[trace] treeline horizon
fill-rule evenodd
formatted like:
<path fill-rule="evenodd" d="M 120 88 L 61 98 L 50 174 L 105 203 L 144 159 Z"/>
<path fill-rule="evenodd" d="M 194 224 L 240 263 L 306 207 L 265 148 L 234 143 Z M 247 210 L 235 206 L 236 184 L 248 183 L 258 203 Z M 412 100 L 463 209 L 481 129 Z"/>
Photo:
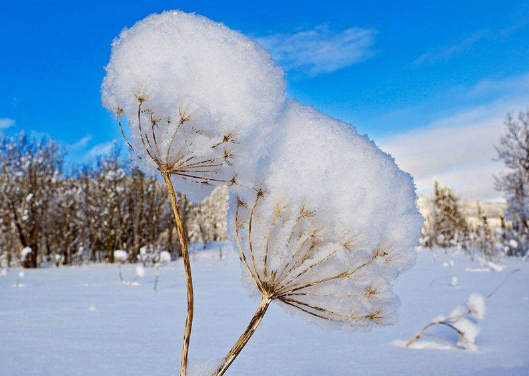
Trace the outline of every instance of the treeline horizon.
<path fill-rule="evenodd" d="M 18 262 L 24 267 L 35 268 L 46 262 L 68 265 L 85 262 L 114 262 L 113 251 L 119 249 L 127 250 L 131 262 L 138 261 L 140 253 L 157 254 L 163 250 L 169 251 L 174 258 L 181 256 L 176 226 L 165 186 L 131 166 L 130 162 L 116 143 L 108 154 L 97 156 L 94 161 L 82 164 L 67 170 L 65 160 L 67 150 L 50 137 L 40 138 L 22 132 L 13 136 L 0 136 L 0 265 L 10 266 Z M 201 203 L 195 204 L 179 192 L 178 201 L 188 237 L 192 243 L 226 240 L 227 189 L 219 187 Z"/>

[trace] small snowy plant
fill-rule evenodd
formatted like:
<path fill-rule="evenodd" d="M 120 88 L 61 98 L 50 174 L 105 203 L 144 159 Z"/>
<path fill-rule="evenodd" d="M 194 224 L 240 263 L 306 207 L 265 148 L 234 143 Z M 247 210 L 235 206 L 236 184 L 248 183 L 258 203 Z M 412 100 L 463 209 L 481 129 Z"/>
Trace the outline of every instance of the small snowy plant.
<path fill-rule="evenodd" d="M 123 250 L 116 250 L 113 252 L 114 260 L 117 262 L 118 266 L 118 270 L 120 281 L 122 282 L 124 281 L 122 273 L 121 265 L 126 262 L 128 258 L 128 254 L 127 251 Z"/>
<path fill-rule="evenodd" d="M 154 292 L 158 291 L 157 290 L 157 286 L 162 267 L 169 264 L 171 261 L 171 256 L 169 252 L 167 251 L 162 251 L 159 256 L 159 259 L 155 266 L 156 270 L 156 274 L 154 286 Z"/>
<path fill-rule="evenodd" d="M 139 265 L 135 267 L 136 273 L 134 277 L 131 281 L 127 282 L 128 285 L 132 286 L 136 286 L 138 285 L 137 280 L 145 275 L 145 269 L 143 265 Z"/>
<path fill-rule="evenodd" d="M 415 343 L 421 339 L 428 338 L 433 338 L 447 342 L 455 347 L 471 350 L 478 349 L 475 343 L 476 338 L 480 331 L 478 321 L 484 318 L 486 311 L 486 302 L 484 297 L 478 293 L 474 293 L 469 296 L 466 305 L 460 306 L 453 310 L 449 317 L 440 316 L 425 326 L 410 340 L 404 345 L 407 347 L 413 347 Z M 431 329 L 438 326 L 443 326 L 449 328 L 457 334 L 458 341 L 454 341 L 447 337 L 436 333 L 431 333 Z"/>
<path fill-rule="evenodd" d="M 22 284 L 22 280 L 24 279 L 25 275 L 26 274 L 22 271 L 21 270 L 18 274 L 16 282 L 13 285 L 13 287 L 24 287 L 24 284 Z"/>
<path fill-rule="evenodd" d="M 193 317 L 193 293 L 191 269 L 186 236 L 177 203 L 175 187 L 193 200 L 200 199 L 210 192 L 215 184 L 233 185 L 247 181 L 251 177 L 252 167 L 264 151 L 266 137 L 273 129 L 274 121 L 283 106 L 285 99 L 283 72 L 272 60 L 269 53 L 250 39 L 237 32 L 203 17 L 178 11 L 169 11 L 147 17 L 129 29 L 124 29 L 113 43 L 110 61 L 106 68 L 107 74 L 102 85 L 102 99 L 105 106 L 116 115 L 123 137 L 132 151 L 132 157 L 144 172 L 160 174 L 167 186 L 179 234 L 187 286 L 188 311 L 184 335 L 180 374 L 186 375 L 188 349 Z M 127 125 L 122 124 L 126 117 Z"/>
<path fill-rule="evenodd" d="M 394 323 L 398 300 L 391 290 L 391 282 L 401 273 L 413 265 L 415 258 L 414 247 L 418 241 L 423 221 L 417 209 L 414 185 L 410 176 L 399 169 L 390 156 L 382 152 L 367 137 L 359 135 L 351 125 L 343 123 L 296 102 L 290 102 L 288 109 L 281 121 L 282 132 L 268 163 L 264 163 L 254 189 L 240 192 L 233 204 L 233 238 L 238 247 L 243 267 L 253 288 L 261 296 L 260 304 L 248 327 L 218 367 L 214 375 L 223 375 L 256 330 L 271 303 L 275 301 L 288 311 L 320 324 L 351 330 L 365 330 Z"/>

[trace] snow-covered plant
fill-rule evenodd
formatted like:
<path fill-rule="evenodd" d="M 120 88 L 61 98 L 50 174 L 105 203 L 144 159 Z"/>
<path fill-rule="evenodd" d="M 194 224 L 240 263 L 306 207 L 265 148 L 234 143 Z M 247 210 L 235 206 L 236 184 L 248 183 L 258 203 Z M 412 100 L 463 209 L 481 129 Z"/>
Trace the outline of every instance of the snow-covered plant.
<path fill-rule="evenodd" d="M 59 189 L 58 181 L 62 172 L 64 151 L 59 145 L 52 140 L 28 136 L 23 132 L 13 137 L 0 135 L 0 239 L 12 249 L 31 248 L 32 252 L 24 255 L 21 265 L 27 268 L 36 268 L 42 260 L 42 247 L 47 241 L 47 234 L 49 227 L 43 221 L 47 218 L 51 204 L 57 197 Z"/>
<path fill-rule="evenodd" d="M 26 274 L 22 271 L 21 270 L 18 274 L 16 282 L 13 285 L 13 287 L 24 287 L 24 284 L 22 284 L 22 280 L 24 279 L 25 275 Z"/>
<path fill-rule="evenodd" d="M 247 37 L 207 18 L 178 11 L 171 11 L 149 16 L 129 29 L 125 29 L 113 43 L 110 61 L 106 68 L 107 74 L 102 85 L 102 97 L 104 105 L 117 116 L 122 133 L 138 166 L 146 173 L 160 173 L 168 188 L 181 243 L 188 297 L 188 311 L 185 329 L 180 374 L 186 375 L 188 348 L 193 316 L 193 294 L 191 270 L 186 237 L 178 209 L 174 185 L 194 200 L 204 196 L 214 184 L 235 184 L 249 180 L 253 165 L 263 152 L 264 142 L 285 99 L 283 72 L 272 60 L 269 53 Z M 122 121 L 126 116 L 128 125 L 124 127 Z"/>
<path fill-rule="evenodd" d="M 124 281 L 122 273 L 121 265 L 126 262 L 128 258 L 128 254 L 127 251 L 123 250 L 115 250 L 113 253 L 114 260 L 117 262 L 118 266 L 118 270 L 120 281 L 122 282 Z"/>
<path fill-rule="evenodd" d="M 507 201 L 507 218 L 513 222 L 513 230 L 519 234 L 518 247 L 515 254 L 522 256 L 529 253 L 529 219 L 529 108 L 525 111 L 521 111 L 516 119 L 510 113 L 505 120 L 506 132 L 501 138 L 499 144 L 496 148 L 498 154 L 498 158 L 503 162 L 506 168 L 504 172 L 496 176 L 495 188 L 504 193 Z"/>
<path fill-rule="evenodd" d="M 448 317 L 442 316 L 437 317 L 433 321 L 426 325 L 410 340 L 405 343 L 405 347 L 409 347 L 419 340 L 427 337 L 434 338 L 447 342 L 456 347 L 473 350 L 477 348 L 475 341 L 480 329 L 479 328 L 478 321 L 484 318 L 486 311 L 486 300 L 491 298 L 508 280 L 514 273 L 520 272 L 519 268 L 512 270 L 496 288 L 484 298 L 480 293 L 472 293 L 468 299 L 466 305 L 458 306 Z M 453 341 L 446 337 L 435 333 L 431 333 L 431 329 L 438 326 L 442 326 L 450 328 L 458 334 L 458 342 Z"/>
<path fill-rule="evenodd" d="M 54 254 L 53 257 L 53 262 L 54 262 L 56 267 L 59 267 L 62 263 L 64 261 L 64 257 L 60 254 Z"/>
<path fill-rule="evenodd" d="M 170 263 L 171 261 L 171 257 L 170 253 L 166 251 L 162 251 L 159 256 L 159 259 L 155 266 L 156 270 L 156 274 L 154 286 L 153 289 L 155 293 L 157 290 L 157 286 L 162 267 Z"/>
<path fill-rule="evenodd" d="M 390 156 L 382 152 L 367 137 L 359 135 L 351 125 L 340 122 L 315 110 L 292 101 L 280 123 L 282 131 L 268 162 L 262 164 L 263 168 L 253 188 L 240 192 L 232 206 L 234 231 L 232 235 L 238 247 L 243 266 L 254 288 L 262 298 L 259 307 L 247 328 L 214 374 L 223 375 L 258 327 L 271 303 L 276 302 L 289 311 L 321 324 L 332 324 L 341 329 L 368 330 L 372 327 L 390 324 L 394 321 L 397 299 L 391 289 L 391 281 L 414 264 L 415 250 L 423 220 L 417 209 L 415 190 L 411 177 L 399 169 Z"/>
<path fill-rule="evenodd" d="M 480 329 L 478 324 L 478 320 L 482 320 L 486 312 L 486 302 L 484 297 L 477 293 L 472 293 L 468 299 L 466 305 L 460 306 L 453 310 L 448 317 L 440 316 L 425 326 L 410 340 L 405 344 L 406 348 L 412 345 L 417 341 L 423 338 L 432 337 L 445 341 L 457 347 L 471 350 L 476 349 L 475 341 Z M 430 329 L 439 326 L 443 326 L 451 329 L 457 333 L 459 341 L 455 342 L 445 336 L 433 333 L 430 333 Z"/>
<path fill-rule="evenodd" d="M 143 265 L 137 265 L 135 269 L 136 273 L 132 280 L 126 283 L 128 284 L 132 286 L 138 285 L 137 284 L 137 282 L 138 278 L 142 278 L 145 274 L 145 269 Z"/>
<path fill-rule="evenodd" d="M 460 209 L 459 199 L 449 187 L 444 186 L 436 180 L 434 182 L 434 195 L 431 200 L 431 209 L 426 221 L 422 236 L 421 245 L 431 248 L 436 245 L 444 248 L 453 247 L 465 247 L 465 239 L 468 232 L 468 225 Z"/>

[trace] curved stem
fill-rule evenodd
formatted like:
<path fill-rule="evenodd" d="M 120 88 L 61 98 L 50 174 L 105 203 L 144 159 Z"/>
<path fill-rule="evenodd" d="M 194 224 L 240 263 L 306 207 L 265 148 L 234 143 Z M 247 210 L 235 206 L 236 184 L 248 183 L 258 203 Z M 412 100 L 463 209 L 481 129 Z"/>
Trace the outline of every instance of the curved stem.
<path fill-rule="evenodd" d="M 247 327 L 244 333 L 240 337 L 224 359 L 224 363 L 219 366 L 213 375 L 216 376 L 222 376 L 227 370 L 248 342 L 254 333 L 261 322 L 272 300 L 268 297 L 263 296 L 259 306 L 256 312 Z"/>
<path fill-rule="evenodd" d="M 182 351 L 180 374 L 180 376 L 185 376 L 187 371 L 188 353 L 190 339 L 192 326 L 194 305 L 193 288 L 192 277 L 187 237 L 179 211 L 177 203 L 176 194 L 170 176 L 167 172 L 161 172 L 168 189 L 168 192 L 175 218 L 179 235 L 180 242 L 186 280 L 187 296 L 187 316 L 185 326 Z"/>

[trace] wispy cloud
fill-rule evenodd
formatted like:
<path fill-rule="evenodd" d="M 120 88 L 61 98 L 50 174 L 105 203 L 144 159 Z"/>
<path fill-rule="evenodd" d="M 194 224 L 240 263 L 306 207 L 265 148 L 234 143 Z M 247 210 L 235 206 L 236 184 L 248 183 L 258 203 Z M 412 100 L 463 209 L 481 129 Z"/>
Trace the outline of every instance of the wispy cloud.
<path fill-rule="evenodd" d="M 529 91 L 529 74 L 526 74 L 498 79 L 483 79 L 471 88 L 467 95 L 468 98 L 476 98 L 493 95 L 503 95 L 507 94 L 512 95 L 521 92 Z"/>
<path fill-rule="evenodd" d="M 256 39 L 264 46 L 271 51 L 274 58 L 287 70 L 296 70 L 313 75 L 328 73 L 347 67 L 365 60 L 372 56 L 374 52 L 371 48 L 375 39 L 376 31 L 372 29 L 366 29 L 355 27 L 340 31 L 331 30 L 327 25 L 321 25 L 311 29 L 289 34 L 284 33 L 274 34 Z"/>
<path fill-rule="evenodd" d="M 488 35 L 488 31 L 484 30 L 476 32 L 452 45 L 443 46 L 439 47 L 420 56 L 413 62 L 413 65 L 420 65 L 426 62 L 432 63 L 433 62 L 450 60 L 455 55 L 462 53 L 466 51 L 473 45 L 484 38 Z"/>
<path fill-rule="evenodd" d="M 80 139 L 74 143 L 70 145 L 70 150 L 77 150 L 85 148 L 92 139 L 92 135 L 88 135 Z"/>
<path fill-rule="evenodd" d="M 92 147 L 85 157 L 89 158 L 93 158 L 110 153 L 115 144 L 115 141 L 108 141 L 110 142 L 106 142 L 98 144 Z"/>
<path fill-rule="evenodd" d="M 494 147 L 505 130 L 503 122 L 507 113 L 515 113 L 529 107 L 529 85 L 525 85 L 526 91 L 520 90 L 514 95 L 497 95 L 495 100 L 489 100 L 478 105 L 470 106 L 456 113 L 439 119 L 421 128 L 394 135 L 379 142 L 382 148 L 392 154 L 401 168 L 409 172 L 414 176 L 419 193 L 431 193 L 433 189 L 433 179 L 438 178 L 442 183 L 454 188 L 457 194 L 467 199 L 497 200 L 501 198 L 501 194 L 495 191 L 493 176 L 503 169 L 502 164 L 496 160 L 496 152 Z M 486 96 L 495 93 L 510 92 L 509 87 L 526 75 L 515 78 L 507 78 L 503 80 L 485 80 L 468 89 L 468 94 L 477 92 Z"/>
<path fill-rule="evenodd" d="M 8 118 L 0 118 L 0 129 L 5 129 L 10 128 L 16 125 L 16 123 L 14 119 Z"/>

